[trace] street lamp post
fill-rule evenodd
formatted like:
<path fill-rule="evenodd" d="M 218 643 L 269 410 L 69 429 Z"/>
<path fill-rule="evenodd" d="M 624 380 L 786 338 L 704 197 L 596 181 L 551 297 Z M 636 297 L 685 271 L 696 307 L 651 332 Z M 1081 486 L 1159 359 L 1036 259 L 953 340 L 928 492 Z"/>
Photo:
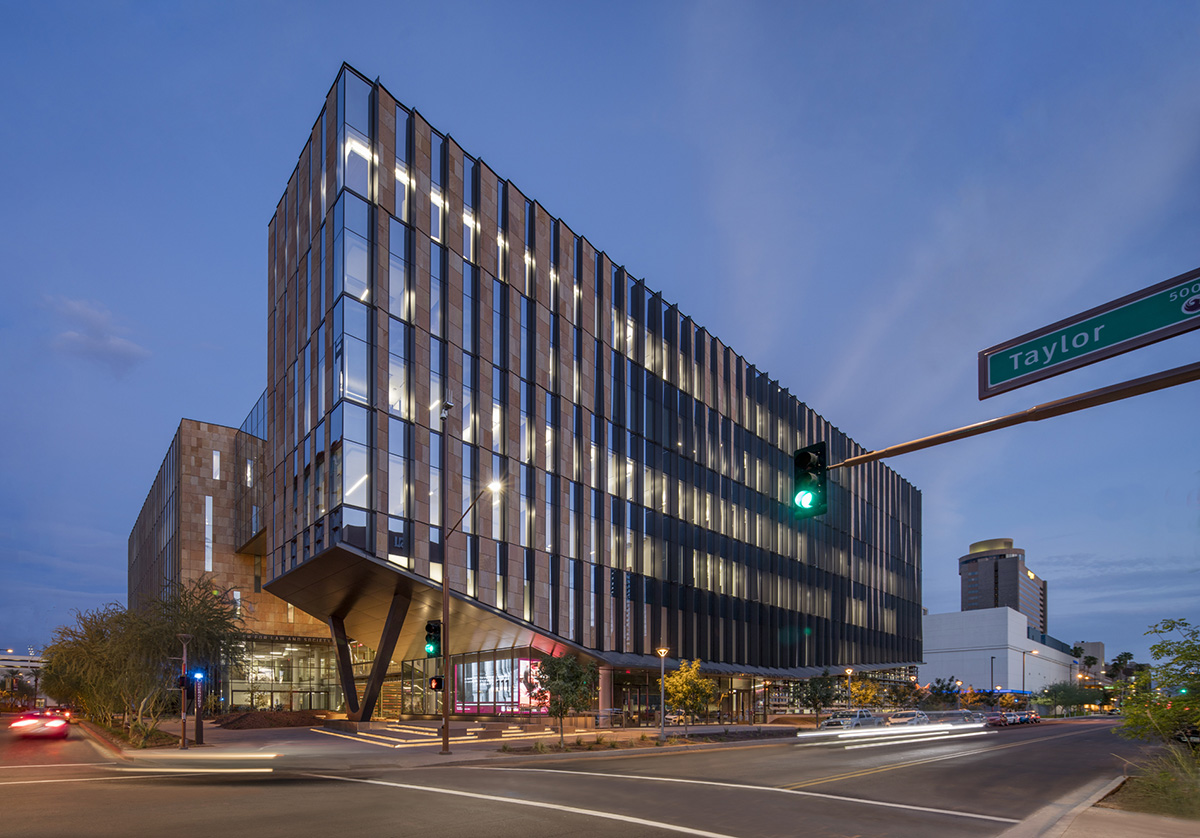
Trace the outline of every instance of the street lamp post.
<path fill-rule="evenodd" d="M 1026 654 L 1039 655 L 1039 650 L 1022 650 L 1022 693 L 1025 694 L 1026 690 L 1026 675 L 1025 658 Z M 1028 707 L 1028 698 L 1026 695 L 1026 707 Z"/>
<path fill-rule="evenodd" d="M 847 676 L 847 707 L 849 710 L 852 706 L 851 677 L 853 670 L 852 668 L 846 668 L 845 673 Z"/>
<path fill-rule="evenodd" d="M 661 646 L 654 649 L 660 660 L 660 740 L 665 742 L 665 658 L 669 652 L 669 647 Z"/>
<path fill-rule="evenodd" d="M 960 680 L 955 680 L 956 690 L 956 709 L 961 709 L 961 687 L 963 682 Z"/>
<path fill-rule="evenodd" d="M 448 560 L 448 539 L 458 530 L 468 514 L 487 491 L 497 492 L 500 488 L 500 482 L 493 480 L 477 493 L 452 528 L 446 531 L 441 540 L 442 560 L 442 633 L 441 631 L 443 684 L 442 691 L 442 746 L 441 755 L 451 754 L 449 742 L 449 717 L 455 686 L 450 667 L 450 653 L 449 610 L 450 594 Z M 443 424 L 449 409 L 454 405 L 448 400 L 442 411 Z M 444 512 L 445 481 L 440 488 L 442 499 L 441 503 Z"/>
<path fill-rule="evenodd" d="M 992 655 L 990 662 L 990 684 L 994 686 L 996 682 L 994 676 L 994 664 L 996 656 Z"/>
<path fill-rule="evenodd" d="M 187 682 L 186 678 L 187 672 L 187 646 L 193 635 L 181 633 L 176 636 L 182 642 L 183 652 L 181 663 L 181 683 L 180 687 L 181 697 L 181 736 L 180 749 L 187 750 Z"/>

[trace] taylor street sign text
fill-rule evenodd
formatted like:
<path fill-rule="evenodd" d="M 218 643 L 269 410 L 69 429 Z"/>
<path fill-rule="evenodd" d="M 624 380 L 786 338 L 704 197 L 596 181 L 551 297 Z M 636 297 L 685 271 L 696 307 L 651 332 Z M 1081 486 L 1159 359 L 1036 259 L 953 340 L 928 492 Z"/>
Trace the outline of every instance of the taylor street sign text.
<path fill-rule="evenodd" d="M 1200 268 L 979 352 L 979 398 L 983 399 L 1200 327 Z"/>

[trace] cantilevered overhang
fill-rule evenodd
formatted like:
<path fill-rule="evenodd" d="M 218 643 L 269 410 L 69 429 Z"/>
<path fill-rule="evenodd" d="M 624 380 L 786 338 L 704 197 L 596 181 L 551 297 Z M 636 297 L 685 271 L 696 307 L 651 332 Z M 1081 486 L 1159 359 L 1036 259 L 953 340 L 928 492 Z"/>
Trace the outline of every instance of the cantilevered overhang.
<path fill-rule="evenodd" d="M 411 601 L 391 660 L 424 658 L 425 622 L 442 619 L 442 598 L 441 585 L 346 545 L 337 545 L 323 551 L 263 586 L 267 591 L 326 623 L 331 616 L 342 619 L 347 636 L 375 649 L 396 594 Z M 595 654 L 540 633 L 527 624 L 471 598 L 452 592 L 450 600 L 450 628 L 445 632 L 451 654 L 529 646 L 554 656 L 569 651 Z"/>

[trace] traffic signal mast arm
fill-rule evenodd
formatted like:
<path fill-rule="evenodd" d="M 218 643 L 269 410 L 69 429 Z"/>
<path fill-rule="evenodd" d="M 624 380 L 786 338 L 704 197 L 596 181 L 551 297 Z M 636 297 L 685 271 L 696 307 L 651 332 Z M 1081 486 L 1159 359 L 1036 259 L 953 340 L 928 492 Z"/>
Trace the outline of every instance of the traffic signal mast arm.
<path fill-rule="evenodd" d="M 827 465 L 829 470 L 863 464 L 947 443 L 1024 423 L 1060 416 L 1193 381 L 1200 380 L 1200 362 L 1198 362 L 1108 387 L 1090 391 L 1032 407 L 1024 411 L 993 419 L 849 458 L 840 463 Z"/>

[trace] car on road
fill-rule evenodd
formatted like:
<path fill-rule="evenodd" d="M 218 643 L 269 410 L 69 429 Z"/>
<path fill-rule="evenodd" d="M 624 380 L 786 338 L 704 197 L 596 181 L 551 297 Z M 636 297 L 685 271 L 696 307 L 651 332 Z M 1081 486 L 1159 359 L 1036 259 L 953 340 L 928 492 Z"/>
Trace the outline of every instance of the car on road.
<path fill-rule="evenodd" d="M 930 723 L 930 719 L 924 712 L 917 710 L 912 710 L 895 713 L 888 717 L 886 722 L 886 726 L 916 725 L 925 725 Z"/>
<path fill-rule="evenodd" d="M 985 721 L 985 725 L 992 727 L 996 727 L 1007 726 L 1009 723 L 1007 714 L 999 712 L 987 714 Z"/>
<path fill-rule="evenodd" d="M 69 736 L 69 721 L 67 717 L 59 713 L 51 711 L 33 710 L 21 713 L 9 726 L 10 730 L 17 736 L 23 738 L 57 738 L 64 739 Z"/>
<path fill-rule="evenodd" d="M 820 729 L 846 729 L 877 726 L 881 724 L 883 718 L 874 716 L 869 710 L 856 709 L 858 710 L 848 710 L 836 711 L 827 719 L 821 722 Z"/>
<path fill-rule="evenodd" d="M 1027 710 L 1018 713 L 1019 721 L 1020 724 L 1034 724 L 1041 722 L 1040 716 L 1035 710 Z"/>
<path fill-rule="evenodd" d="M 1004 714 L 1006 717 L 1008 725 L 1014 725 L 1020 723 L 1020 719 L 1018 713 L 1014 711 L 1005 711 Z"/>

